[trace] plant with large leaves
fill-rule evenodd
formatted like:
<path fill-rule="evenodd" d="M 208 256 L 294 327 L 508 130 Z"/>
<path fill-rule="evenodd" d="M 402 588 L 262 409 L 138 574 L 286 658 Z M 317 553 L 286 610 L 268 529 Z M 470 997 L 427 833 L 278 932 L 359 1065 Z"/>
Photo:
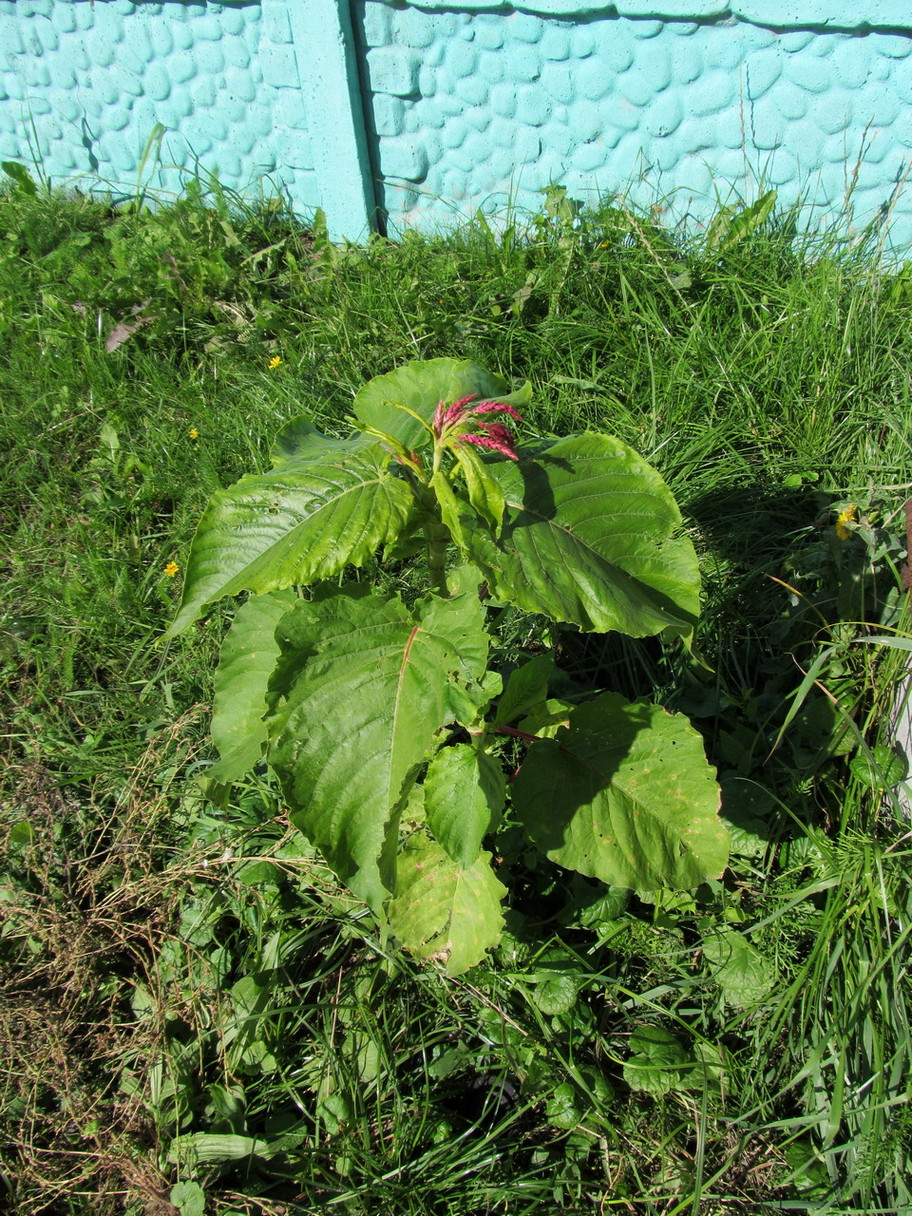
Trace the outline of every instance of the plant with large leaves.
<path fill-rule="evenodd" d="M 354 435 L 341 441 L 320 434 L 303 418 L 288 424 L 275 443 L 272 468 L 214 494 L 200 522 L 189 557 L 183 598 L 170 635 L 188 626 L 222 596 L 249 593 L 224 642 L 216 683 L 212 730 L 221 758 L 212 771 L 213 782 L 230 784 L 264 757 L 279 776 L 295 823 L 347 883 L 416 955 L 441 959 L 451 975 L 472 967 L 501 936 L 503 888 L 486 850 L 507 813 L 555 863 L 623 888 L 693 887 L 723 871 L 728 837 L 718 817 L 718 790 L 698 736 L 683 718 L 609 692 L 573 706 L 548 699 L 554 663 L 539 655 L 503 678 L 489 666 L 488 608 L 506 603 L 588 631 L 677 636 L 689 645 L 698 611 L 698 563 L 670 490 L 651 466 L 618 440 L 597 432 L 520 444 L 513 433 L 530 386 L 514 390 L 471 362 L 440 359 L 412 363 L 369 382 L 354 398 Z M 412 604 L 339 578 L 382 550 L 388 555 L 425 551 L 428 593 Z M 508 783 L 500 754 L 507 740 L 526 749 L 517 777 Z"/>

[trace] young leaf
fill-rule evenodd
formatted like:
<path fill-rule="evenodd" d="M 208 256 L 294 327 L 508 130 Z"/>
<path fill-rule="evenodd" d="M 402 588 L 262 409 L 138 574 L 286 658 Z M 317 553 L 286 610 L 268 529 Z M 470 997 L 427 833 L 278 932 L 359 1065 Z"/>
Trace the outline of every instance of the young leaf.
<path fill-rule="evenodd" d="M 480 518 L 491 527 L 495 536 L 500 534 L 505 508 L 505 499 L 500 486 L 477 451 L 466 444 L 459 444 L 455 450 L 455 455 L 462 472 L 470 504 Z"/>
<path fill-rule="evenodd" d="M 583 434 L 545 444 L 521 456 L 519 463 L 503 460 L 485 466 L 500 483 L 508 508 L 499 542 L 482 529 L 466 529 L 468 557 L 481 569 L 495 596 L 590 632 L 616 630 L 638 638 L 667 630 L 689 638 L 699 609 L 699 568 L 691 540 L 678 534 L 682 522 L 675 500 L 656 470 L 625 444 L 602 434 Z"/>
<path fill-rule="evenodd" d="M 561 971 L 556 969 L 552 974 L 548 974 L 536 985 L 531 994 L 533 1003 L 545 1014 L 553 1017 L 569 1013 L 578 1002 L 581 989 L 584 987 L 584 979 L 570 971 Z"/>
<path fill-rule="evenodd" d="M 489 853 L 481 852 L 470 868 L 464 868 L 447 856 L 440 845 L 420 832 L 411 837 L 398 860 L 395 896 L 387 907 L 392 930 L 407 949 L 420 958 L 436 958 L 443 962 L 448 976 L 459 975 L 479 962 L 487 950 L 497 944 L 502 931 L 503 915 L 500 904 L 507 891 L 491 870 Z"/>
<path fill-rule="evenodd" d="M 693 1070 L 694 1062 L 689 1059 L 683 1046 L 671 1032 L 659 1026 L 643 1025 L 634 1031 L 630 1039 L 631 1054 L 623 1067 L 624 1078 L 631 1089 L 648 1092 L 656 1096 L 661 1096 L 677 1088 L 686 1088 L 687 1073 Z"/>
<path fill-rule="evenodd" d="M 510 673 L 504 692 L 498 703 L 494 722 L 494 726 L 501 726 L 515 721 L 544 706 L 547 699 L 548 682 L 555 669 L 553 659 L 548 655 L 538 655 Z"/>
<path fill-rule="evenodd" d="M 585 1113 L 579 1092 L 571 1082 L 564 1082 L 556 1087 L 546 1102 L 545 1115 L 548 1122 L 562 1130 L 572 1130 L 582 1121 Z"/>
<path fill-rule="evenodd" d="M 465 869 L 475 863 L 483 839 L 497 824 L 505 802 L 506 784 L 500 762 L 483 751 L 469 744 L 457 744 L 440 750 L 430 764 L 424 783 L 427 826 L 450 857 Z"/>
<path fill-rule="evenodd" d="M 205 1216 L 206 1196 L 204 1189 L 196 1181 L 182 1181 L 174 1185 L 171 1189 L 168 1197 L 172 1206 L 178 1210 L 181 1216 Z"/>
<path fill-rule="evenodd" d="M 394 847 L 397 812 L 439 729 L 456 718 L 455 710 L 466 706 L 474 718 L 477 697 L 474 691 L 486 665 L 487 641 L 477 600 L 466 594 L 447 600 L 432 598 L 417 605 L 414 615 L 397 599 L 371 594 L 356 598 L 339 593 L 311 602 L 300 602 L 282 621 L 277 633 L 282 652 L 270 690 L 276 708 L 267 722 L 270 741 L 269 761 L 281 778 L 295 825 L 320 849 L 341 879 L 377 910 L 392 885 L 390 850 Z"/>
<path fill-rule="evenodd" d="M 266 711 L 266 690 L 280 652 L 275 633 L 279 620 L 296 602 L 294 591 L 288 589 L 252 597 L 239 609 L 222 644 L 219 665 L 215 674 L 211 734 L 221 759 L 207 771 L 206 777 L 218 783 L 229 783 L 242 777 L 260 758 L 267 735 L 263 718 Z"/>
<path fill-rule="evenodd" d="M 880 745 L 870 749 L 870 756 L 863 754 L 855 756 L 850 763 L 850 772 L 861 784 L 872 789 L 884 789 L 889 788 L 904 780 L 908 774 L 907 761 L 888 747 Z"/>
<path fill-rule="evenodd" d="M 527 384 L 517 391 L 511 392 L 506 382 L 467 360 L 440 358 L 434 360 L 410 362 L 392 372 L 372 379 L 357 394 L 354 401 L 354 414 L 361 421 L 388 434 L 413 451 L 430 443 L 430 434 L 413 415 L 396 406 L 404 405 L 430 426 L 439 400 L 449 404 L 469 394 L 477 394 L 478 399 L 495 399 L 518 405 L 526 403 L 531 397 L 531 387 Z"/>
<path fill-rule="evenodd" d="M 361 564 L 380 546 L 392 543 L 406 524 L 413 495 L 405 482 L 388 471 L 389 456 L 376 444 L 349 451 L 344 460 L 334 457 L 284 462 L 266 474 L 245 476 L 231 488 L 215 492 L 200 522 L 187 563 L 187 576 L 179 612 L 164 637 L 173 637 L 204 612 L 205 608 L 219 598 L 246 590 L 259 594 L 330 577 L 350 563 Z"/>
<path fill-rule="evenodd" d="M 738 931 L 721 926 L 717 931 L 705 938 L 703 945 L 704 956 L 716 981 L 728 1001 L 741 1009 L 749 1009 L 756 1005 L 768 995 L 775 982 L 770 965 L 764 956 Z"/>
<path fill-rule="evenodd" d="M 440 513 L 441 520 L 448 530 L 453 541 L 464 551 L 468 543 L 463 527 L 471 527 L 472 521 L 465 513 L 465 503 L 458 498 L 448 477 L 445 472 L 441 471 L 432 476 L 429 484 L 434 493 Z"/>
<path fill-rule="evenodd" d="M 611 884 L 646 891 L 661 887 L 692 888 L 721 874 L 728 857 L 727 832 L 718 817 L 719 791 L 703 751 L 702 740 L 683 717 L 641 702 L 631 703 L 615 693 L 605 693 L 571 711 L 568 728 L 559 730 L 555 739 L 540 739 L 532 744 L 512 788 L 512 802 L 533 839 L 556 863 Z"/>

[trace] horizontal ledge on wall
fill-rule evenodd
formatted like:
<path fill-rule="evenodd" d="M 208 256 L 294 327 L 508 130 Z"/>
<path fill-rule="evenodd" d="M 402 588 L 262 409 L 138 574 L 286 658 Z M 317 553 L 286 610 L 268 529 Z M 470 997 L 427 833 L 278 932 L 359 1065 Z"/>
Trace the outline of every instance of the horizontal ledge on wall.
<path fill-rule="evenodd" d="M 912 10 L 908 0 L 860 0 L 858 7 L 849 14 L 834 16 L 832 0 L 737 0 L 727 4 L 720 0 L 618 0 L 610 5 L 601 0 L 405 0 L 408 6 L 428 10 L 478 12 L 509 9 L 534 15 L 568 18 L 599 17 L 616 17 L 676 20 L 734 19 L 776 28 L 813 27 L 846 30 L 872 28 L 912 31 Z M 382 0 L 386 3 L 401 5 L 403 0 Z"/>

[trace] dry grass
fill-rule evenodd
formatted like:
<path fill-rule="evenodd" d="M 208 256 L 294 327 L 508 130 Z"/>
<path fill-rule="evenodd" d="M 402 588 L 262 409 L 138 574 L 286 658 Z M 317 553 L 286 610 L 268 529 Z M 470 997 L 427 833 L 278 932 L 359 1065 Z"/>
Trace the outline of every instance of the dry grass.
<path fill-rule="evenodd" d="M 162 736 L 155 739 L 125 783 L 115 813 L 69 800 L 45 767 L 24 762 L 7 768 L 4 787 L 18 789 L 17 803 L 1 808 L 6 828 L 23 820 L 31 825 L 32 841 L 21 853 L 22 885 L 0 888 L 4 966 L 0 986 L 0 1098 L 7 1142 L 1 1160 L 11 1203 L 18 1216 L 67 1213 L 86 1201 L 99 1216 L 120 1211 L 133 1200 L 153 1216 L 176 1210 L 167 1201 L 167 1177 L 156 1168 L 156 1135 L 142 1090 L 121 1084 L 131 1062 L 141 1067 L 162 1054 L 164 1033 L 161 1018 L 136 1018 L 129 1005 L 131 990 L 154 982 L 154 956 L 172 930 L 174 909 L 199 860 L 163 867 L 163 822 L 172 811 L 167 789 L 158 780 L 163 754 L 182 750 L 186 763 L 195 744 L 190 741 L 198 709 L 180 719 Z M 94 820 L 101 825 L 76 848 L 66 830 L 69 820 Z"/>

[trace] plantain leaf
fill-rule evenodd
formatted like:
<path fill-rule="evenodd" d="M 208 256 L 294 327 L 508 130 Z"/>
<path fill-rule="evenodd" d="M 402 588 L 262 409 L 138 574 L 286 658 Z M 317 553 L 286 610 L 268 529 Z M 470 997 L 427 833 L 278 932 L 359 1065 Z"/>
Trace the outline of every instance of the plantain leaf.
<path fill-rule="evenodd" d="M 459 975 L 479 962 L 487 950 L 499 942 L 504 919 L 500 904 L 507 891 L 491 870 L 489 853 L 481 852 L 471 867 L 464 868 L 447 856 L 443 848 L 420 831 L 412 836 L 398 859 L 395 897 L 390 902 L 388 910 L 391 927 L 404 946 L 419 958 L 435 958 L 444 963 L 447 975 Z"/>
<path fill-rule="evenodd" d="M 34 197 L 38 195 L 38 187 L 32 176 L 24 166 L 16 162 L 10 161 L 2 161 L 0 167 L 3 172 L 16 183 L 17 192 Z"/>
<path fill-rule="evenodd" d="M 496 828 L 505 802 L 506 782 L 499 760 L 470 744 L 457 744 L 440 750 L 430 764 L 424 783 L 427 826 L 450 857 L 465 869 L 471 866 L 478 856 L 484 836 Z"/>
<path fill-rule="evenodd" d="M 359 420 L 393 437 L 409 449 L 417 450 L 430 443 L 430 435 L 416 418 L 398 406 L 406 406 L 430 426 L 439 400 L 449 404 L 469 394 L 476 394 L 479 400 L 494 398 L 516 405 L 526 404 L 531 397 L 531 386 L 527 384 L 513 393 L 506 382 L 469 361 L 449 358 L 439 358 L 427 361 L 412 361 L 390 373 L 371 379 L 357 394 L 354 401 L 354 413 Z"/>
<path fill-rule="evenodd" d="M 275 637 L 276 626 L 283 615 L 295 605 L 296 597 L 291 588 L 250 597 L 238 611 L 222 644 L 219 665 L 215 674 L 211 734 L 221 759 L 207 771 L 207 778 L 218 783 L 229 783 L 242 777 L 260 758 L 267 735 L 263 718 L 266 711 L 266 690 L 279 655 L 279 645 Z"/>
<path fill-rule="evenodd" d="M 690 889 L 722 872 L 728 857 L 728 834 L 718 817 L 719 791 L 703 751 L 702 740 L 683 717 L 642 702 L 631 703 L 615 693 L 606 693 L 570 711 L 568 728 L 561 728 L 554 739 L 541 738 L 532 744 L 512 787 L 512 802 L 534 840 L 556 863 L 611 884 L 646 891 L 662 887 Z"/>
<path fill-rule="evenodd" d="M 705 251 L 707 255 L 725 256 L 742 241 L 763 226 L 774 209 L 778 193 L 774 190 L 769 190 L 753 203 L 739 211 L 730 206 L 720 208 L 707 232 Z"/>
<path fill-rule="evenodd" d="M 546 443 L 522 455 L 518 464 L 508 461 L 487 463 L 485 468 L 500 482 L 508 509 L 499 541 L 480 528 L 464 528 L 468 558 L 482 570 L 494 596 L 589 631 L 617 630 L 637 638 L 665 631 L 691 637 L 699 607 L 699 574 L 697 558 L 691 540 L 678 534 L 682 520 L 673 496 L 656 470 L 626 445 L 611 437 L 589 433 Z"/>
<path fill-rule="evenodd" d="M 304 1133 L 292 1132 L 266 1140 L 238 1134 L 220 1134 L 199 1132 L 178 1135 L 171 1142 L 168 1153 L 168 1162 L 197 1166 L 256 1157 L 267 1160 L 298 1147 L 304 1138 Z"/>
<path fill-rule="evenodd" d="M 361 564 L 381 545 L 393 543 L 406 523 L 413 497 L 407 483 L 388 471 L 390 456 L 377 444 L 352 448 L 344 455 L 282 460 L 277 468 L 265 474 L 244 476 L 234 487 L 215 492 L 200 522 L 191 549 L 182 601 L 177 616 L 164 637 L 174 637 L 217 599 L 246 590 L 259 594 L 330 577 L 350 563 Z"/>
<path fill-rule="evenodd" d="M 321 850 L 340 878 L 377 911 L 392 888 L 398 811 L 440 728 L 466 714 L 474 720 L 479 702 L 488 699 L 480 680 L 486 667 L 488 640 L 477 595 L 465 592 L 446 600 L 430 597 L 410 612 L 398 598 L 336 593 L 311 602 L 300 601 L 282 620 L 277 633 L 282 652 L 270 690 L 274 709 L 267 721 L 270 742 L 269 761 L 280 776 L 297 827 Z"/>

